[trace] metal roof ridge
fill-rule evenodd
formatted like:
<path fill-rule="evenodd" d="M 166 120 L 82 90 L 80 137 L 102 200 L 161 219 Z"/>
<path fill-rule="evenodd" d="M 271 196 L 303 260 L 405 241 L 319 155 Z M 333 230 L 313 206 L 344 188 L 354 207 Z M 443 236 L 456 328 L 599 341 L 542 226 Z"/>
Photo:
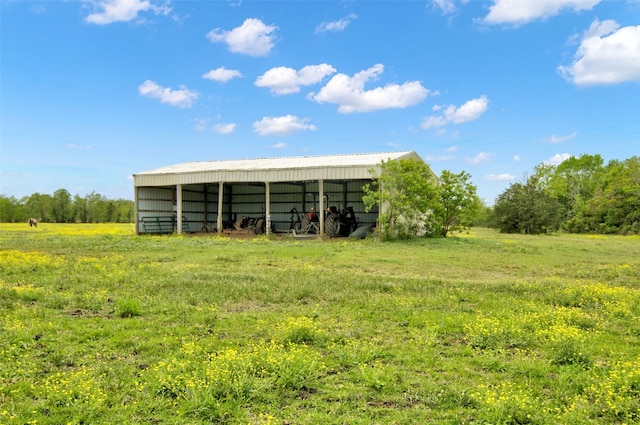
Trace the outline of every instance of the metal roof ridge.
<path fill-rule="evenodd" d="M 351 156 L 370 156 L 388 154 L 408 154 L 416 152 L 414 151 L 383 151 L 379 152 L 356 153 L 334 154 L 306 155 L 295 156 L 297 155 L 277 157 L 256 157 L 252 158 L 230 159 L 218 159 L 195 161 L 188 161 L 181 164 L 197 163 L 220 162 L 249 161 L 272 160 L 300 159 L 305 158 L 337 157 L 336 156 L 344 157 Z"/>

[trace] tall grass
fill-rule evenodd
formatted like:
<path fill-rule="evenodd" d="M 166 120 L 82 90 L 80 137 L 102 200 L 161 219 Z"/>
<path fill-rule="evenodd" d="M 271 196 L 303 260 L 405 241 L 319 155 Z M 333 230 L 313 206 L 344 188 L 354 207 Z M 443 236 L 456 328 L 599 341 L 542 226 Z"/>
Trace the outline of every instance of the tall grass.
<path fill-rule="evenodd" d="M 0 423 L 16 424 L 211 423 L 250 424 L 403 424 L 445 423 L 514 424 L 634 423 L 640 420 L 640 237 L 551 235 L 547 236 L 502 235 L 486 229 L 445 239 L 381 243 L 375 240 L 235 240 L 210 236 L 134 236 L 130 225 L 43 225 L 34 230 L 26 225 L 0 225 Z"/>

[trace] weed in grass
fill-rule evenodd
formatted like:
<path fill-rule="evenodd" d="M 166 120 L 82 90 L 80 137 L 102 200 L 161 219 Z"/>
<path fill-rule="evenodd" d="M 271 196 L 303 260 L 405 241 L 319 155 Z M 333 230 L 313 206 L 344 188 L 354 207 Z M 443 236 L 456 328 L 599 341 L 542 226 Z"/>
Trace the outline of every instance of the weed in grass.
<path fill-rule="evenodd" d="M 136 317 L 141 315 L 141 306 L 139 301 L 135 299 L 126 298 L 117 301 L 117 315 L 122 318 L 127 318 Z"/>

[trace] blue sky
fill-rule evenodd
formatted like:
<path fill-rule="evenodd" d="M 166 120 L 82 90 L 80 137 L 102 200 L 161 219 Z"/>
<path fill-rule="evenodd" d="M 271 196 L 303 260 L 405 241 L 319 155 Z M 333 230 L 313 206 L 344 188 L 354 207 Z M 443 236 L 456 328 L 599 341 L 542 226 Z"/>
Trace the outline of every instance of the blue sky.
<path fill-rule="evenodd" d="M 479 194 L 489 205 L 513 182 L 522 181 L 540 162 L 558 163 L 571 155 L 600 154 L 606 161 L 640 155 L 640 0 L 528 0 L 326 1 L 197 1 L 166 0 L 0 1 L 0 193 L 18 198 L 37 192 L 51 194 L 60 187 L 80 196 L 95 191 L 110 198 L 133 198 L 132 174 L 176 163 L 192 161 L 415 150 L 438 174 L 443 170 L 470 172 Z"/>

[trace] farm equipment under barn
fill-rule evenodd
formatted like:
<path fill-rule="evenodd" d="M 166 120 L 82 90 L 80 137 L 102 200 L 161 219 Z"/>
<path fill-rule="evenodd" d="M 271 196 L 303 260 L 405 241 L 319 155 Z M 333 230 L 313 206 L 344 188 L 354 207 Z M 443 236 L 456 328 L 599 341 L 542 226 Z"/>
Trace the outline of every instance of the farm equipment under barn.
<path fill-rule="evenodd" d="M 347 207 L 340 211 L 334 206 L 328 208 L 325 217 L 324 230 L 326 235 L 330 237 L 348 236 L 359 227 L 357 221 L 354 211 L 352 207 Z"/>
<path fill-rule="evenodd" d="M 266 234 L 266 218 L 264 215 L 257 217 L 252 217 L 244 216 L 234 224 L 235 230 L 246 230 L 255 234 Z M 275 232 L 275 228 L 272 222 L 271 225 L 271 232 Z"/>
<path fill-rule="evenodd" d="M 334 206 L 327 209 L 324 214 L 324 233 L 330 237 L 345 237 L 349 235 L 358 228 L 357 220 L 354 211 L 352 207 L 348 207 L 340 211 Z M 313 207 L 310 213 L 305 214 L 301 217 L 296 208 L 292 208 L 291 214 L 290 230 L 294 231 L 296 235 L 320 234 L 320 220 L 318 215 Z"/>

